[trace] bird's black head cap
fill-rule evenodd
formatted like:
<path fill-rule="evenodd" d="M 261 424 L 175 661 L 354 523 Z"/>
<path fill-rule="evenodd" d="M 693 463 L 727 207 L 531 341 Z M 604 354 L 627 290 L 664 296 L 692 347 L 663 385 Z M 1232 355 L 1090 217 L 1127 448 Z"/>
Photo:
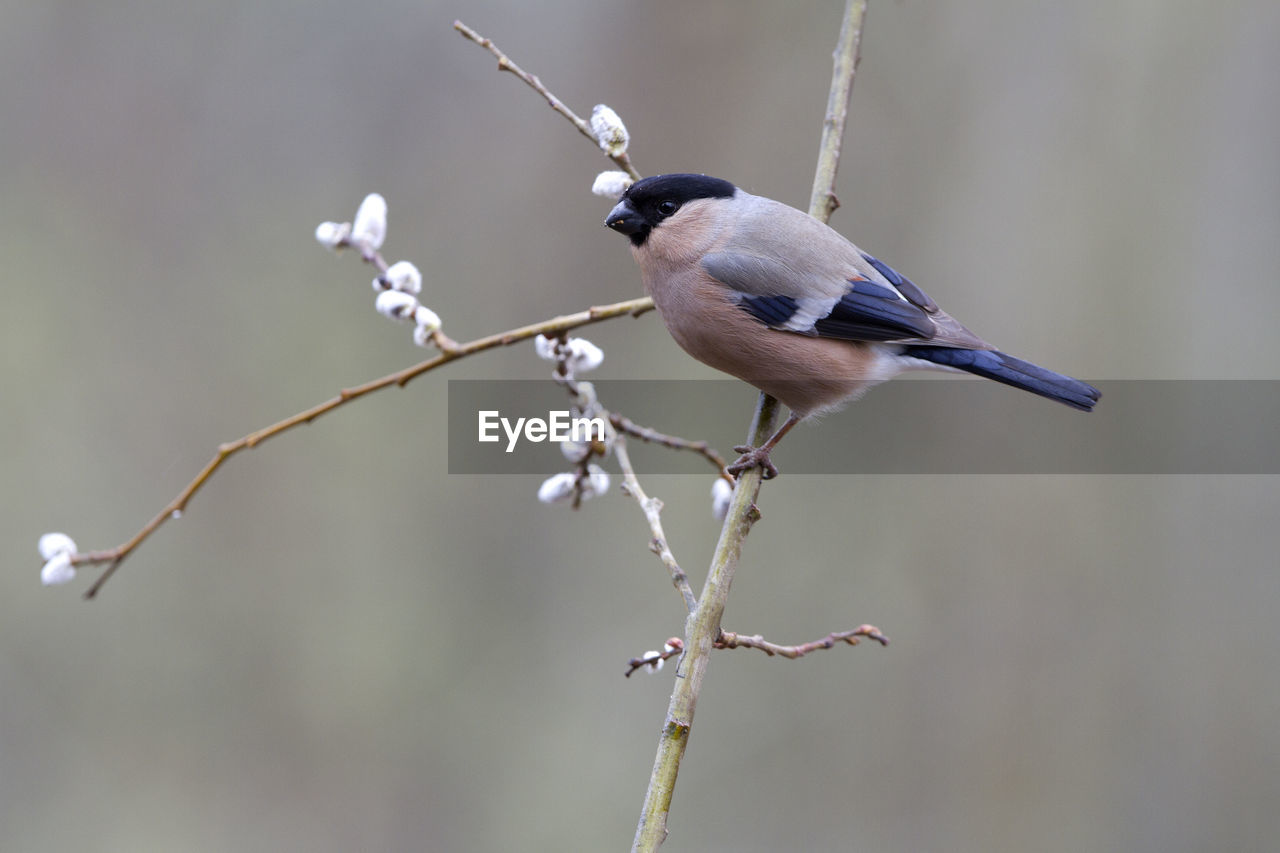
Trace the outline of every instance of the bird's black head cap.
<path fill-rule="evenodd" d="M 651 230 L 676 212 L 687 202 L 699 199 L 728 198 L 734 195 L 736 187 L 728 181 L 699 174 L 677 173 L 644 178 L 631 186 L 606 220 L 606 225 L 629 236 L 634 246 L 642 246 Z"/>

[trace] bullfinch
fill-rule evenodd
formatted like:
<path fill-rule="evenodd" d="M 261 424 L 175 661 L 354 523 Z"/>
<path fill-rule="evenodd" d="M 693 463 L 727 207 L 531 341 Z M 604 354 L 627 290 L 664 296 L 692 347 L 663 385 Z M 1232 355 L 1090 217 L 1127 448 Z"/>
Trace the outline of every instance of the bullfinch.
<path fill-rule="evenodd" d="M 745 192 L 727 181 L 699 174 L 670 174 L 641 179 L 628 188 L 605 221 L 606 226 L 628 237 L 646 289 L 674 340 L 695 359 L 746 381 L 781 401 L 790 409 L 790 418 L 760 447 L 735 447 L 743 456 L 728 469 L 735 475 L 759 465 L 767 479 L 777 475 L 768 453 L 799 420 L 831 410 L 905 370 L 926 369 L 967 372 L 1031 392 L 1086 412 L 1093 408 L 1101 393 L 1086 383 L 1002 353 L 944 312 L 916 285 L 821 222 L 790 206 Z"/>

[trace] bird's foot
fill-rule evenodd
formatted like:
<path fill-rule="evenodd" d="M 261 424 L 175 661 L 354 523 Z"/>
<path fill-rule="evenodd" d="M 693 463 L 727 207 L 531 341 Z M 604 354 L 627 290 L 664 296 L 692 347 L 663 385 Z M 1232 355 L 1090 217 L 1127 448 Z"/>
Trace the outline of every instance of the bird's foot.
<path fill-rule="evenodd" d="M 753 468 L 758 467 L 762 469 L 762 480 L 769 480 L 775 478 L 779 473 L 777 468 L 770 460 L 770 447 L 764 446 L 758 448 L 747 445 L 740 445 L 733 448 L 735 452 L 741 454 L 738 460 L 726 468 L 727 472 L 736 478 L 742 473 Z"/>

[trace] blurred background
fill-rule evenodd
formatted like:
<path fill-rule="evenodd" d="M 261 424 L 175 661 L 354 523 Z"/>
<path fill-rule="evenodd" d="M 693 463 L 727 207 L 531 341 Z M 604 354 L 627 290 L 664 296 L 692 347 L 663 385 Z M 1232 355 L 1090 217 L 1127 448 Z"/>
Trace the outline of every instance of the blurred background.
<path fill-rule="evenodd" d="M 371 309 L 370 268 L 315 244 L 316 223 L 350 218 L 367 191 L 390 201 L 387 260 L 413 259 L 426 273 L 425 300 L 461 340 L 640 293 L 626 243 L 600 226 L 611 203 L 587 191 L 607 160 L 490 57 L 450 29 L 456 16 L 488 35 L 581 114 L 606 101 L 626 119 L 641 172 L 706 171 L 801 207 L 807 203 L 841 5 L 727 1 L 686 4 L 427 2 L 406 3 L 0 3 L 0 220 L 3 485 L 0 512 L 0 849 L 8 851 L 624 850 L 633 835 L 672 676 L 622 678 L 626 660 L 682 632 L 682 612 L 635 506 L 615 492 L 577 511 L 536 503 L 537 476 L 448 476 L 445 440 L 447 378 L 541 378 L 531 346 L 486 354 L 352 406 L 230 461 L 187 510 L 136 553 L 94 603 L 79 599 L 95 572 L 64 588 L 40 588 L 37 536 L 62 529 L 87 550 L 125 541 L 227 441 L 424 356 Z M 666 850 L 1176 851 L 1273 849 L 1280 832 L 1280 479 L 1273 476 L 786 476 L 784 443 L 736 581 L 724 627 L 792 644 L 871 621 L 893 645 L 824 651 L 794 663 L 741 650 L 714 657 L 676 794 Z M 916 280 L 954 315 L 1006 350 L 1087 379 L 1280 379 L 1280 287 L 1280 5 L 1264 0 L 1209 4 L 874 1 L 868 17 L 833 225 Z M 650 315 L 586 331 L 607 353 L 599 378 L 707 378 Z M 672 547 L 699 587 L 716 535 L 705 474 L 645 479 L 663 500 Z M 703 435 L 724 450 L 743 439 L 755 395 L 746 386 L 723 434 Z M 802 440 L 835 446 L 848 439 L 836 414 Z"/>

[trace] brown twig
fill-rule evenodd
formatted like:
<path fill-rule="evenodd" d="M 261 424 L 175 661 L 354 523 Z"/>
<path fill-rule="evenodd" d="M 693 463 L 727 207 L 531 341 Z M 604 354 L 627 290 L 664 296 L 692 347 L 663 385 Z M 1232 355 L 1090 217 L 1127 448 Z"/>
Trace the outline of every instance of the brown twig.
<path fill-rule="evenodd" d="M 658 661 L 665 661 L 681 653 L 684 647 L 683 640 L 678 637 L 671 637 L 666 642 L 663 650 L 652 652 L 640 657 L 631 658 L 628 662 L 628 670 L 623 675 L 628 678 L 637 670 L 646 667 L 651 667 L 656 673 Z"/>
<path fill-rule="evenodd" d="M 454 29 L 466 38 L 486 49 L 498 59 L 498 69 L 512 73 L 541 95 L 552 109 L 564 117 L 577 128 L 579 132 L 595 143 L 600 142 L 591 129 L 589 124 L 578 116 L 542 84 L 538 77 L 527 72 L 511 60 L 488 38 L 483 36 L 459 20 L 454 22 Z M 616 154 L 605 154 L 634 180 L 640 180 L 641 176 L 632 164 L 627 153 L 623 151 Z"/>
<path fill-rule="evenodd" d="M 74 565 L 108 564 L 107 569 L 85 593 L 85 598 L 93 598 L 129 554 L 167 521 L 181 515 L 190 499 L 228 458 L 243 450 L 251 449 L 273 437 L 310 422 L 357 399 L 389 387 L 402 387 L 418 376 L 461 358 L 487 350 L 510 345 L 540 335 L 554 336 L 581 326 L 626 315 L 637 316 L 653 308 L 651 299 L 642 298 L 592 308 L 458 344 L 446 339 L 447 345 L 438 356 L 358 386 L 341 390 L 337 396 L 278 422 L 220 446 L 214 456 L 180 493 L 128 541 L 114 549 L 84 552 L 72 559 Z"/>
<path fill-rule="evenodd" d="M 704 440 L 692 441 L 676 436 L 669 435 L 639 424 L 618 413 L 611 413 L 609 417 L 611 423 L 618 431 L 635 437 L 647 443 L 655 443 L 671 449 L 692 451 L 705 457 L 731 485 L 735 479 L 726 472 L 726 462 L 722 456 Z"/>
<path fill-rule="evenodd" d="M 614 431 L 606 440 L 592 442 L 586 456 L 578 462 L 578 478 L 576 482 L 573 508 L 578 509 L 580 497 L 577 487 L 586 475 L 588 462 L 594 456 L 605 456 L 612 450 L 623 475 L 622 491 L 633 497 L 646 517 L 652 536 L 649 547 L 661 560 L 671 576 L 673 584 L 680 593 L 688 611 L 692 612 L 697 607 L 697 599 L 684 572 L 669 546 L 661 520 L 662 500 L 646 495 L 640 484 L 629 456 L 625 437 L 620 432 L 656 441 L 675 449 L 696 449 L 695 445 L 701 445 L 703 454 L 710 452 L 715 458 L 720 459 L 704 442 L 693 442 L 677 437 L 669 436 L 639 425 L 622 415 L 610 412 L 598 405 L 593 391 L 590 395 L 595 406 L 591 414 L 605 418 Z M 572 377 L 568 361 L 568 352 L 566 348 L 557 362 L 555 381 L 563 385 L 572 397 L 580 399 L 582 394 L 581 382 Z M 723 459 L 716 467 L 723 468 Z"/>
<path fill-rule="evenodd" d="M 389 265 L 379 250 L 366 246 L 355 246 L 348 237 L 336 243 L 331 248 L 337 252 L 349 248 L 355 248 L 363 261 L 375 267 L 378 271 L 379 275 L 378 279 L 386 289 L 391 286 L 386 280 L 385 276 L 389 269 Z M 444 334 L 442 330 L 438 329 L 431 333 L 431 341 L 441 352 L 448 353 L 455 352 L 459 346 L 456 341 Z"/>
<path fill-rule="evenodd" d="M 767 641 L 760 635 L 742 635 L 732 632 L 722 632 L 714 644 L 717 649 L 751 648 L 758 649 L 770 656 L 780 656 L 791 659 L 797 659 L 813 651 L 832 648 L 842 642 L 849 645 L 859 645 L 861 638 L 871 639 L 886 647 L 890 641 L 877 627 L 865 624 L 851 631 L 834 632 L 821 639 L 797 645 L 788 646 L 780 645 Z"/>
<path fill-rule="evenodd" d="M 697 607 L 697 599 L 689 583 L 687 576 L 678 563 L 668 544 L 661 520 L 662 501 L 647 495 L 639 483 L 627 452 L 625 438 L 619 435 L 615 440 L 613 451 L 624 476 L 623 489 L 634 498 L 644 513 L 653 536 L 649 547 L 661 560 L 668 570 L 674 585 L 681 595 L 689 612 L 694 612 Z"/>

